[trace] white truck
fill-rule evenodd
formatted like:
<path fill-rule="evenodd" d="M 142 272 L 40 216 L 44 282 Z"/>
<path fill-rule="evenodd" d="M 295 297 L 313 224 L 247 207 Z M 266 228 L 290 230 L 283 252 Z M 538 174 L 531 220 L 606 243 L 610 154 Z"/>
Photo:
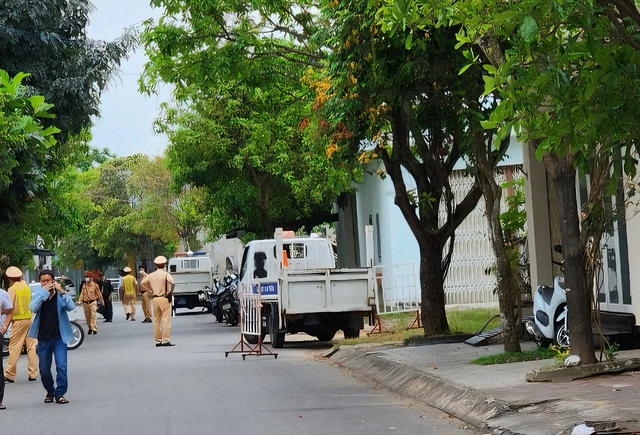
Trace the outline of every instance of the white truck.
<path fill-rule="evenodd" d="M 243 293 L 260 294 L 262 327 L 261 332 L 262 339 L 269 332 L 273 348 L 283 347 L 286 333 L 303 332 L 316 337 L 322 341 L 331 341 L 338 330 L 342 330 L 346 338 L 357 338 L 364 325 L 364 317 L 368 317 L 369 324 L 373 326 L 375 310 L 375 277 L 371 266 L 373 260 L 367 260 L 368 268 L 336 269 L 333 251 L 329 241 L 325 238 L 313 237 L 296 238 L 277 229 L 275 239 L 250 241 L 246 246 L 243 255 L 239 281 Z M 257 342 L 259 336 L 245 334 L 245 339 L 253 345 Z"/>
<path fill-rule="evenodd" d="M 192 309 L 198 307 L 205 307 L 210 313 L 212 310 L 210 296 L 214 283 L 214 278 L 216 271 L 211 258 L 208 253 L 201 251 L 192 252 L 177 252 L 168 262 L 168 271 L 172 276 L 175 282 L 173 294 L 173 309 L 184 308 Z"/>

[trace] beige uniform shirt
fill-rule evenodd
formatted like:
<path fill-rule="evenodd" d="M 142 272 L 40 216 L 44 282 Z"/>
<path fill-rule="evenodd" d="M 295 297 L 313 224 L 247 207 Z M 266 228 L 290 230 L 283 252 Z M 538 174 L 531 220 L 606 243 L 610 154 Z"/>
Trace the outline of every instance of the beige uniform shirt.
<path fill-rule="evenodd" d="M 103 299 L 98 285 L 94 282 L 85 283 L 84 282 L 82 286 L 81 294 L 80 295 L 79 300 L 89 303 L 95 301 L 99 299 L 101 300 Z"/>
<path fill-rule="evenodd" d="M 162 269 L 159 269 L 143 278 L 140 284 L 142 290 L 151 293 L 151 297 L 159 297 L 167 295 L 168 293 L 172 293 L 175 286 L 175 282 L 172 276 Z"/>

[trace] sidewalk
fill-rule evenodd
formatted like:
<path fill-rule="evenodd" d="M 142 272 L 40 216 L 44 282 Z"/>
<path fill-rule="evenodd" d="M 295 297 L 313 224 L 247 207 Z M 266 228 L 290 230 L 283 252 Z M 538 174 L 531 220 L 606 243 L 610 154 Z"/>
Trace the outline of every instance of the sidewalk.
<path fill-rule="evenodd" d="M 528 383 L 525 378 L 526 372 L 552 366 L 556 361 L 548 360 L 485 366 L 470 364 L 473 359 L 502 352 L 502 344 L 476 347 L 461 343 L 400 347 L 372 345 L 367 344 L 334 348 L 325 353 L 332 361 L 358 373 L 369 377 L 395 392 L 440 409 L 472 425 L 494 434 L 539 435 L 570 434 L 573 427 L 588 420 L 614 420 L 627 421 L 640 418 L 640 372 L 628 372 L 616 375 L 604 375 L 567 382 Z M 617 360 L 640 357 L 640 350 L 618 352 Z M 534 348 L 535 343 L 523 342 L 523 350 Z"/>

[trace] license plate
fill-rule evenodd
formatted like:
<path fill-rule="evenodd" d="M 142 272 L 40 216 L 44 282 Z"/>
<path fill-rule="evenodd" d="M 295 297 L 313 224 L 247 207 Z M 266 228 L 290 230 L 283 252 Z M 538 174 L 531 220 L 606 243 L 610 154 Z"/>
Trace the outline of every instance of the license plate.
<path fill-rule="evenodd" d="M 223 306 L 222 304 L 222 309 L 225 310 L 227 310 L 231 308 L 231 305 L 229 304 L 224 304 Z"/>

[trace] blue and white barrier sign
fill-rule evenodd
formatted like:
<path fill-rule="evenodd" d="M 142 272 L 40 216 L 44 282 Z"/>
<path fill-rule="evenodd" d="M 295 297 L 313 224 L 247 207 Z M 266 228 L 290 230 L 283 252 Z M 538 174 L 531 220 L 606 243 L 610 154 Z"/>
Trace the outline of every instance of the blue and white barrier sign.
<path fill-rule="evenodd" d="M 276 295 L 278 294 L 278 282 L 266 282 L 258 284 L 252 284 L 251 286 L 253 295 L 258 293 L 258 285 L 262 286 L 261 287 L 261 295 L 265 296 Z"/>

